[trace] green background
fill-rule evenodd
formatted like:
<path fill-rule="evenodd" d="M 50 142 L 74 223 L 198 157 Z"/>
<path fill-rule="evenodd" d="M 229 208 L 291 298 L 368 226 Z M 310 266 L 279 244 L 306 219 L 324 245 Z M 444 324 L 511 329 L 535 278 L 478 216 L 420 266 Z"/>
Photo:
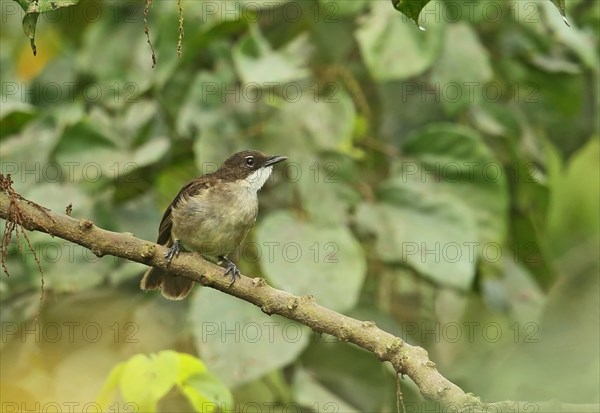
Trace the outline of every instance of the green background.
<path fill-rule="evenodd" d="M 36 57 L 22 28 L 23 13 L 16 3 L 2 2 L 0 54 L 1 100 L 0 123 L 1 173 L 12 173 L 15 189 L 25 197 L 61 213 L 72 203 L 72 216 L 90 218 L 101 227 L 155 241 L 162 212 L 182 185 L 199 174 L 213 171 L 233 152 L 248 148 L 289 156 L 261 191 L 258 222 L 235 258 L 243 274 L 265 277 L 271 285 L 297 294 L 314 295 L 319 303 L 356 318 L 374 321 L 382 328 L 426 349 L 444 376 L 486 401 L 556 399 L 565 402 L 599 403 L 599 252 L 598 27 L 600 15 L 596 2 L 566 1 L 569 28 L 550 1 L 433 1 L 424 7 L 417 25 L 386 1 L 251 2 L 183 1 L 184 31 L 181 60 L 177 57 L 178 14 L 177 1 L 155 1 L 146 20 L 158 62 L 154 69 L 145 33 L 143 2 L 89 1 L 40 15 L 36 30 Z M 167 381 L 150 385 L 125 372 L 119 390 L 107 395 L 112 411 L 133 407 L 166 411 L 208 407 L 184 397 L 186 385 L 223 403 L 230 390 L 237 408 L 282 411 L 300 406 L 308 411 L 396 411 L 394 371 L 366 352 L 279 317 L 269 317 L 250 304 L 199 286 L 185 302 L 168 302 L 158 294 L 144 294 L 137 288 L 144 266 L 111 257 L 98 258 L 83 248 L 41 233 L 28 235 L 44 270 L 44 304 L 37 322 L 41 280 L 33 254 L 13 243 L 8 251 L 9 276 L 0 277 L 1 345 L 1 403 L 79 404 L 95 403 L 114 366 L 130 359 L 129 371 L 146 371 Z M 138 355 L 173 350 L 198 356 L 211 374 L 191 384 L 183 380 L 170 351 L 152 360 Z M 432 409 L 408 378 L 402 381 L 405 403 L 414 411 Z M 142 389 L 153 394 L 149 405 L 136 404 Z"/>

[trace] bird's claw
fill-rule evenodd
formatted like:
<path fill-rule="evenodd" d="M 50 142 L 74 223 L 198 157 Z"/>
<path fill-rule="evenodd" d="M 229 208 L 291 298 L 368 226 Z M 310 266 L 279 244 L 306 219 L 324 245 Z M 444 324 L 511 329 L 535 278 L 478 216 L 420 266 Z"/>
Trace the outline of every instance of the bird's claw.
<path fill-rule="evenodd" d="M 167 259 L 168 263 L 169 264 L 170 264 L 173 258 L 179 255 L 179 254 L 181 250 L 181 245 L 179 240 L 175 240 L 173 244 L 169 249 L 167 253 L 165 253 L 165 258 Z"/>
<path fill-rule="evenodd" d="M 236 279 L 236 277 L 240 279 L 241 279 L 241 275 L 239 270 L 235 264 L 227 258 L 225 257 L 221 257 L 221 258 L 226 264 L 226 272 L 224 273 L 224 277 L 231 273 L 232 279 L 230 285 L 233 285 Z"/>

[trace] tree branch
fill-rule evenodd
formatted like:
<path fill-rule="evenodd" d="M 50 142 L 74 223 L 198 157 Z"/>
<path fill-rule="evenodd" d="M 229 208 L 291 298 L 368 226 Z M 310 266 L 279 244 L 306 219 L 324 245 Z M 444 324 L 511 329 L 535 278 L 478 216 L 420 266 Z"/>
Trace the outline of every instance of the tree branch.
<path fill-rule="evenodd" d="M 341 314 L 317 304 L 312 296 L 296 296 L 269 286 L 262 278 L 249 278 L 244 276 L 231 286 L 228 278 L 223 276 L 222 268 L 206 261 L 194 253 L 182 253 L 169 265 L 169 270 L 207 286 L 237 297 L 258 306 L 266 314 L 277 314 L 306 325 L 317 332 L 330 334 L 343 341 L 350 342 L 373 353 L 382 361 L 389 361 L 397 373 L 409 376 L 416 384 L 425 398 L 436 401 L 445 406 L 453 406 L 453 410 L 477 411 L 493 406 L 495 411 L 507 410 L 514 411 L 516 406 L 528 406 L 539 411 L 542 403 L 555 411 L 560 411 L 562 405 L 558 402 L 515 402 L 483 403 L 475 396 L 465 392 L 440 374 L 424 349 L 420 347 L 409 345 L 401 339 L 380 329 L 371 321 L 360 321 Z M 167 249 L 154 243 L 139 239 L 128 233 L 116 233 L 99 228 L 88 219 L 75 219 L 67 215 L 55 213 L 20 197 L 14 191 L 3 184 L 0 188 L 0 217 L 30 230 L 41 231 L 78 244 L 90 250 L 97 256 L 112 255 L 166 270 L 167 264 L 164 255 Z M 9 179 L 0 175 L 0 180 L 5 181 Z M 597 412 L 599 405 L 592 405 Z M 569 405 L 571 412 L 575 405 Z M 590 405 L 579 405 L 584 408 Z"/>

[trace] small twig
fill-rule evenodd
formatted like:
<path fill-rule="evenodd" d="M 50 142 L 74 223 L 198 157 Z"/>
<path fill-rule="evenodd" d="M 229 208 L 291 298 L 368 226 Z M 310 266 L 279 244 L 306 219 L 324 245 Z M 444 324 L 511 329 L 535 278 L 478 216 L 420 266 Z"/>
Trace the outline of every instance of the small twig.
<path fill-rule="evenodd" d="M 184 18 L 183 15 L 182 1 L 178 0 L 178 9 L 179 21 L 179 25 L 178 29 L 179 33 L 177 45 L 177 54 L 179 59 L 183 58 L 182 57 L 182 42 L 184 34 L 183 23 Z"/>
<path fill-rule="evenodd" d="M 406 413 L 406 408 L 403 400 L 403 396 L 401 388 L 401 381 L 400 374 L 395 374 L 396 380 L 396 389 L 397 413 Z"/>
<path fill-rule="evenodd" d="M 144 31 L 147 37 L 147 43 L 148 43 L 151 50 L 152 56 L 151 54 L 152 60 L 152 68 L 156 67 L 157 61 L 155 51 L 152 44 L 149 33 L 149 29 L 148 25 L 147 18 L 149 14 L 149 10 L 152 6 L 153 4 L 153 0 L 145 0 L 144 14 Z"/>

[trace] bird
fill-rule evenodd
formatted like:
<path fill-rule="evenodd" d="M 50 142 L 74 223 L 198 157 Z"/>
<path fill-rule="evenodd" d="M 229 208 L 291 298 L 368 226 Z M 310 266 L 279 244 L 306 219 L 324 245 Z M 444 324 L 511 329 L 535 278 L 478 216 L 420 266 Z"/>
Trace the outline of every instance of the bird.
<path fill-rule="evenodd" d="M 216 264 L 225 266 L 225 276 L 231 274 L 233 284 L 237 278 L 241 278 L 238 268 L 228 257 L 241 243 L 255 223 L 258 212 L 258 202 L 257 193 L 263 186 L 271 174 L 274 165 L 288 159 L 280 155 L 269 156 L 255 150 L 245 150 L 234 154 L 225 161 L 217 171 L 197 177 L 182 187 L 165 211 L 159 226 L 157 243 L 169 248 L 165 256 L 169 264 L 182 250 L 200 253 L 205 259 Z M 141 278 L 140 286 L 143 291 L 159 290 L 166 299 L 179 300 L 185 298 L 193 287 L 193 280 L 159 268 L 150 267 Z"/>

